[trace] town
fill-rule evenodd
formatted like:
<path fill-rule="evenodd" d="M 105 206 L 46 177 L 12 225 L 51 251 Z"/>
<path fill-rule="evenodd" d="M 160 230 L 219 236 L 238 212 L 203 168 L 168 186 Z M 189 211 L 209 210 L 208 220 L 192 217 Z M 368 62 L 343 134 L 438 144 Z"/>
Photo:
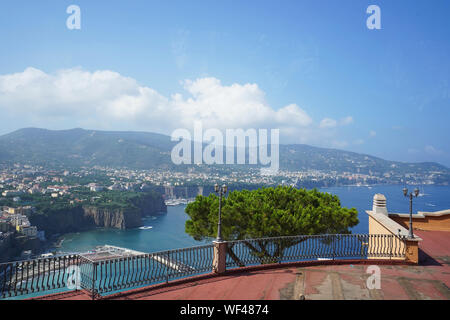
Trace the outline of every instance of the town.
<path fill-rule="evenodd" d="M 122 195 L 133 195 L 137 192 L 155 190 L 162 194 L 167 206 L 186 203 L 197 195 L 212 192 L 214 184 L 226 184 L 235 189 L 251 189 L 263 186 L 290 185 L 294 187 L 304 187 L 309 188 L 339 185 L 367 185 L 388 183 L 433 184 L 432 177 L 425 175 L 405 175 L 399 178 L 386 173 L 380 176 L 367 174 L 328 172 L 316 170 L 298 171 L 280 170 L 276 176 L 262 176 L 257 168 L 245 168 L 238 166 L 227 167 L 198 165 L 191 167 L 187 171 L 141 170 L 122 168 L 93 167 L 71 168 L 47 168 L 18 163 L 11 165 L 2 165 L 0 172 L 0 247 L 10 248 L 15 247 L 32 248 L 39 247 L 36 243 L 44 243 L 49 240 L 44 230 L 40 230 L 30 222 L 29 217 L 37 211 L 55 207 L 68 209 L 81 204 L 110 205 L 126 206 Z M 22 250 L 19 258 L 28 258 L 32 256 L 32 250 Z"/>

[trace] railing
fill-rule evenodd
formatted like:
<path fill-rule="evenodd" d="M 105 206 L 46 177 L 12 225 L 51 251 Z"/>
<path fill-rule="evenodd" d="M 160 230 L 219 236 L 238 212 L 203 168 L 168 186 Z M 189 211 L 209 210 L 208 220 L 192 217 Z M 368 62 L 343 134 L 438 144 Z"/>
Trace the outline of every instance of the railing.
<path fill-rule="evenodd" d="M 6 263 L 0 264 L 0 298 L 4 298 L 22 295 L 31 295 L 38 292 L 49 291 L 67 288 L 67 279 L 66 272 L 70 266 L 79 266 L 79 255 L 68 255 L 63 256 L 55 257 L 31 260 Z"/>
<path fill-rule="evenodd" d="M 100 258 L 90 255 L 72 255 L 0 264 L 0 298 L 20 296 L 24 298 L 66 290 L 83 289 L 90 293 L 93 298 L 127 289 L 136 288 L 205 273 L 211 273 L 213 269 L 215 249 L 213 244 L 202 246 L 115 258 Z M 393 235 L 376 235 L 370 234 L 343 235 L 330 235 L 292 236 L 231 241 L 226 242 L 226 268 L 234 268 L 254 265 L 297 261 L 359 259 L 404 259 L 406 247 L 404 239 Z"/>
<path fill-rule="evenodd" d="M 405 254 L 405 246 L 403 240 L 394 235 L 376 234 L 350 234 L 348 235 L 337 234 L 333 235 L 321 235 L 293 236 L 231 241 L 227 242 L 227 254 L 226 267 L 241 267 L 250 265 L 274 263 L 280 263 L 294 261 L 303 261 L 333 259 L 364 259 L 385 258 L 387 259 L 404 258 Z"/>
<path fill-rule="evenodd" d="M 108 293 L 118 292 L 124 289 L 135 288 L 156 283 L 167 282 L 171 280 L 204 273 L 208 273 L 212 271 L 213 256 L 213 245 L 207 245 L 195 247 L 172 250 L 140 255 L 94 261 L 84 257 L 82 258 L 89 262 L 88 266 L 81 270 L 81 287 L 90 291 L 93 297 Z"/>

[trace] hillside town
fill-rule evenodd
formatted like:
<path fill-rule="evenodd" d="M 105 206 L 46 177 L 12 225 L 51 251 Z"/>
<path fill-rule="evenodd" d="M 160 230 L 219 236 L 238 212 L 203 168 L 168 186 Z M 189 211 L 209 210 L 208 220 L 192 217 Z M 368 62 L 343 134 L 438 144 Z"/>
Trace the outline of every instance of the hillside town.
<path fill-rule="evenodd" d="M 260 185 L 276 185 L 280 184 L 306 186 L 312 184 L 318 186 L 359 185 L 388 184 L 435 184 L 434 178 L 441 172 L 431 172 L 420 174 L 414 172 L 402 174 L 396 174 L 392 171 L 365 174 L 354 172 L 344 172 L 317 170 L 291 171 L 285 170 L 279 170 L 276 175 L 261 175 L 259 168 L 248 166 L 244 168 L 236 166 L 218 167 L 199 165 L 189 168 L 185 171 L 157 170 L 143 170 L 122 168 L 94 167 L 84 167 L 71 170 L 63 169 L 51 169 L 38 166 L 15 164 L 11 166 L 3 165 L 0 169 L 0 188 L 3 197 L 13 197 L 17 200 L 22 193 L 35 194 L 49 194 L 53 197 L 69 194 L 71 188 L 79 186 L 76 181 L 88 177 L 102 178 L 98 181 L 88 181 L 85 185 L 92 191 L 100 191 L 105 189 L 114 190 L 131 190 L 137 187 L 145 188 L 147 184 L 158 186 L 179 186 L 193 184 L 205 184 L 221 182 L 228 183 L 240 183 Z"/>
<path fill-rule="evenodd" d="M 401 177 L 392 176 L 389 172 L 381 176 L 348 172 L 340 173 L 315 170 L 299 171 L 280 171 L 275 176 L 262 176 L 258 168 L 246 168 L 238 167 L 234 169 L 209 167 L 200 165 L 189 168 L 185 171 L 141 170 L 122 168 L 90 167 L 69 169 L 63 168 L 56 169 L 17 163 L 9 166 L 3 165 L 0 170 L 0 247 L 14 240 L 23 243 L 37 241 L 46 242 L 46 233 L 29 222 L 30 215 L 36 212 L 36 204 L 45 203 L 49 208 L 56 205 L 73 206 L 83 204 L 108 203 L 112 200 L 104 196 L 109 192 L 137 192 L 155 189 L 163 195 L 167 206 L 185 202 L 199 194 L 210 192 L 215 183 L 233 186 L 237 189 L 267 186 L 286 185 L 309 188 L 342 185 L 367 185 L 388 183 L 425 184 L 433 184 L 433 174 L 427 175 L 407 174 Z M 30 249 L 20 253 L 22 259 L 31 255 Z"/>

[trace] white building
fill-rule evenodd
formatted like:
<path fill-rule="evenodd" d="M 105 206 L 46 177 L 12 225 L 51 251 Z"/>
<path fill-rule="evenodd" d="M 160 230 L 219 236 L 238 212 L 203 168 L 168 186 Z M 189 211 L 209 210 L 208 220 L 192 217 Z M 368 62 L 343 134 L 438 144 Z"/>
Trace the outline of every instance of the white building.
<path fill-rule="evenodd" d="M 25 227 L 30 226 L 29 220 L 28 220 L 27 216 L 20 214 L 12 214 L 9 216 L 11 223 L 12 223 L 14 227 L 23 226 Z"/>
<path fill-rule="evenodd" d="M 35 226 L 30 226 L 26 227 L 22 226 L 20 229 L 20 232 L 24 235 L 28 237 L 37 237 L 38 235 L 37 227 Z"/>
<path fill-rule="evenodd" d="M 104 187 L 102 186 L 95 185 L 90 187 L 90 191 L 95 192 L 103 191 L 104 189 Z"/>

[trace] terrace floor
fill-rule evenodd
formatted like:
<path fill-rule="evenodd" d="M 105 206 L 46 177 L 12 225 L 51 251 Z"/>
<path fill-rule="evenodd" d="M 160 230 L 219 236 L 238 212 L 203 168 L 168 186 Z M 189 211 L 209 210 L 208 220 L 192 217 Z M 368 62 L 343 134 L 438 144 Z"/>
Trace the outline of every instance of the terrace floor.
<path fill-rule="evenodd" d="M 424 240 L 419 244 L 421 261 L 420 265 L 379 265 L 381 278 L 381 284 L 380 289 L 367 289 L 366 283 L 367 279 L 371 274 L 366 272 L 369 264 L 354 264 L 306 266 L 288 266 L 279 268 L 252 270 L 207 278 L 203 277 L 194 277 L 187 281 L 174 282 L 166 286 L 155 286 L 127 291 L 107 297 L 107 299 L 132 300 L 273 300 L 295 300 L 299 299 L 314 300 L 353 300 L 357 299 L 380 300 L 418 300 L 427 299 L 450 300 L 450 232 L 430 231 L 416 231 L 415 233 Z M 80 300 L 91 299 L 85 292 L 69 292 L 62 294 L 43 297 L 39 299 Z"/>

